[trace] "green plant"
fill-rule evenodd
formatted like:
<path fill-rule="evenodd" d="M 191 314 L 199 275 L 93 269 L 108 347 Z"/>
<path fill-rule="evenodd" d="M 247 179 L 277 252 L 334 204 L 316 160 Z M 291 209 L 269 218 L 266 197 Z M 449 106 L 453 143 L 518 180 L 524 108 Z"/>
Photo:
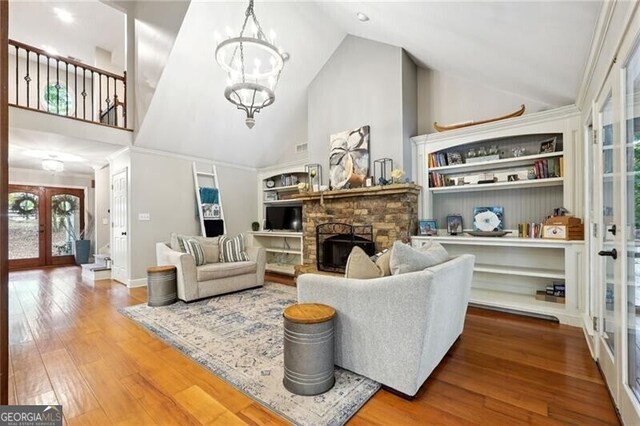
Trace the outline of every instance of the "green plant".
<path fill-rule="evenodd" d="M 259 231 L 260 227 L 260 226 L 259 222 L 255 221 L 251 223 L 251 226 L 253 231 Z"/>

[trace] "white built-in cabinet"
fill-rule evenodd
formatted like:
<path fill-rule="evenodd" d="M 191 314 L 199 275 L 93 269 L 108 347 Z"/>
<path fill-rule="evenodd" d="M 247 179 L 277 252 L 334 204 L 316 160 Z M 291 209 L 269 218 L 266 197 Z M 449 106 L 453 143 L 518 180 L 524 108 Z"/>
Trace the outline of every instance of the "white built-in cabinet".
<path fill-rule="evenodd" d="M 248 233 L 250 237 L 249 245 L 265 248 L 266 255 L 266 271 L 289 275 L 295 275 L 294 266 L 303 263 L 303 233 L 291 231 L 268 231 L 264 230 L 266 207 L 270 205 L 301 205 L 302 201 L 289 198 L 294 194 L 298 194 L 298 183 L 307 181 L 307 175 L 305 171 L 304 162 L 282 166 L 264 169 L 259 172 L 257 181 L 258 189 L 258 220 L 261 230 Z"/>
<path fill-rule="evenodd" d="M 565 107 L 559 109 L 530 114 L 518 118 L 450 131 L 413 137 L 414 180 L 422 186 L 420 218 L 438 220 L 438 235 L 413 237 L 412 244 L 419 247 L 430 239 L 440 242 L 452 255 L 468 253 L 477 256 L 472 286 L 471 303 L 558 319 L 561 323 L 582 326 L 586 296 L 586 260 L 583 241 L 561 241 L 518 237 L 518 223 L 544 222 L 554 208 L 565 207 L 573 215 L 584 219 L 583 155 L 578 108 Z M 474 237 L 467 234 L 452 236 L 447 234 L 446 215 L 462 215 L 464 231 L 473 229 L 473 207 L 503 207 L 505 229 L 513 232 L 505 237 Z M 554 282 L 564 281 L 566 288 L 565 303 L 537 300 L 535 294 Z M 526 173 L 537 163 L 562 163 L 562 172 L 547 173 L 534 179 Z M 474 163 L 465 161 L 469 152 L 475 153 L 497 149 L 499 158 Z M 449 164 L 434 160 L 434 153 L 446 155 L 452 153 L 459 154 L 464 160 L 463 164 Z M 553 152 L 540 152 L 541 142 L 555 138 L 556 146 Z M 494 183 L 474 183 L 486 175 L 496 178 Z M 525 151 L 516 157 L 517 147 Z M 507 177 L 518 176 L 514 181 Z"/>

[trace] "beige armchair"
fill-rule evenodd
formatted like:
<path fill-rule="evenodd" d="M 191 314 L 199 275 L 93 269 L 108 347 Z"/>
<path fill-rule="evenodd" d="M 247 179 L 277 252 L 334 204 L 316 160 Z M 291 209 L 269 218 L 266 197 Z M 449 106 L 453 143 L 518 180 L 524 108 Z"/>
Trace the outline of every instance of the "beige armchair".
<path fill-rule="evenodd" d="M 177 269 L 177 286 L 178 298 L 186 302 L 193 301 L 222 294 L 264 285 L 266 257 L 264 249 L 257 247 L 248 247 L 246 250 L 250 260 L 246 261 L 229 263 L 219 262 L 215 254 L 220 252 L 217 249 L 217 238 L 206 238 L 198 237 L 202 242 L 208 263 L 196 267 L 194 257 L 189 254 L 173 250 L 168 242 L 161 242 L 156 244 L 157 265 L 174 265 Z"/>

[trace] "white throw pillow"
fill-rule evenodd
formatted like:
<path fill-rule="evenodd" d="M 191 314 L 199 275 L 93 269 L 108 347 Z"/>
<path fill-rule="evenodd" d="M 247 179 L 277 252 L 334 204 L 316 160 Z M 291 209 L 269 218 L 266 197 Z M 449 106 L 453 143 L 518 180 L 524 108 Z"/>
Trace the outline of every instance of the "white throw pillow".
<path fill-rule="evenodd" d="M 220 252 L 220 262 L 233 262 L 248 261 L 249 259 L 248 254 L 245 252 L 244 239 L 243 233 L 233 238 L 230 238 L 226 235 L 221 236 L 219 240 Z"/>
<path fill-rule="evenodd" d="M 431 241 L 429 245 L 424 246 L 419 249 L 416 249 L 409 245 L 396 241 L 393 246 L 390 259 L 390 265 L 391 273 L 395 275 L 418 271 L 431 267 L 449 260 L 449 255 L 442 245 L 437 242 Z"/>

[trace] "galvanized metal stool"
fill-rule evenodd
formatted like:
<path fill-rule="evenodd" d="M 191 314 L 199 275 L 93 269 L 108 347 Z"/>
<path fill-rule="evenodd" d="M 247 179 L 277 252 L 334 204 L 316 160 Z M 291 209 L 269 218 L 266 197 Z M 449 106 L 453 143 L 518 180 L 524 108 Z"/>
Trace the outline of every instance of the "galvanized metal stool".
<path fill-rule="evenodd" d="M 169 305 L 175 303 L 177 299 L 176 267 L 171 265 L 167 266 L 161 266 L 149 267 L 147 270 L 148 285 L 147 289 L 148 295 L 148 306 L 153 306 L 153 307 Z"/>
<path fill-rule="evenodd" d="M 287 307 L 284 311 L 284 374 L 283 383 L 286 389 L 295 394 L 307 396 L 323 393 L 332 388 L 335 382 L 334 369 L 334 320 L 336 313 L 335 309 L 326 305 L 309 303 L 311 304 L 298 304 Z"/>

